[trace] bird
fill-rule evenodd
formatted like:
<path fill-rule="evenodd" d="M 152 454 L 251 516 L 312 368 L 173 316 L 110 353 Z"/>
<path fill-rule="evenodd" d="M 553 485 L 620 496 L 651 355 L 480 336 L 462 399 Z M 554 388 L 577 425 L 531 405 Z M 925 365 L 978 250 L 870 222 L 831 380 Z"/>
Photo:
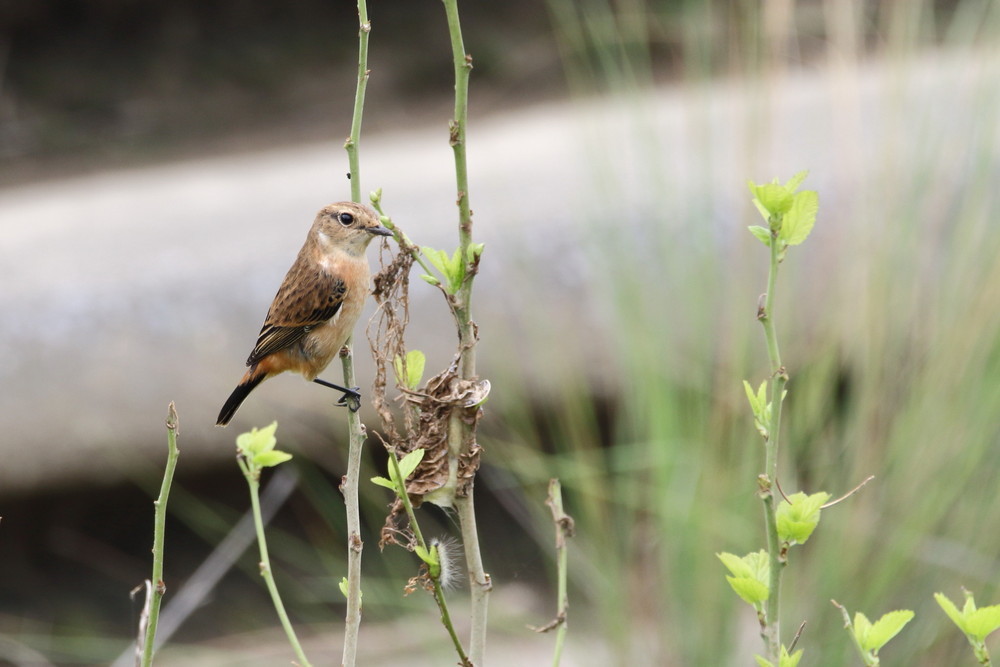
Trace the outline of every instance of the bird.
<path fill-rule="evenodd" d="M 247 370 L 219 413 L 216 426 L 226 426 L 250 392 L 266 379 L 287 371 L 301 373 L 306 379 L 344 392 L 338 404 L 356 411 L 360 405 L 358 389 L 341 387 L 317 377 L 339 353 L 351 334 L 370 291 L 370 270 L 366 254 L 369 243 L 377 236 L 390 236 L 393 232 L 382 224 L 378 215 L 369 206 L 352 202 L 338 202 L 323 207 L 317 214 L 303 246 L 280 286 L 269 309 L 255 345 L 246 362 Z"/>

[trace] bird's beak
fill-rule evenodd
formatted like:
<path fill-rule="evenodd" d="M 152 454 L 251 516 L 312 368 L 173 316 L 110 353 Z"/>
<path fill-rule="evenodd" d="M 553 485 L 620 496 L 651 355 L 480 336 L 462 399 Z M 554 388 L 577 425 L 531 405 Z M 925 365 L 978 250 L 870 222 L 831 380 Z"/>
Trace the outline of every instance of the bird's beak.
<path fill-rule="evenodd" d="M 380 226 L 368 227 L 366 229 L 367 232 L 375 235 L 386 236 L 392 236 L 393 232 L 389 229 L 383 226 L 379 225 Z"/>

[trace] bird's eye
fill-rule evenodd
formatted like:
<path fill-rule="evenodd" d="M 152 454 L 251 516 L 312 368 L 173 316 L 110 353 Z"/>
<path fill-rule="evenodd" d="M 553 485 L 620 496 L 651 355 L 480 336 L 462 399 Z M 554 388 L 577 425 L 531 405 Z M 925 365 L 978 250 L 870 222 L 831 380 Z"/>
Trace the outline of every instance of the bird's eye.
<path fill-rule="evenodd" d="M 347 226 L 354 222 L 354 217 L 351 213 L 343 212 L 338 215 L 338 219 L 342 225 Z"/>

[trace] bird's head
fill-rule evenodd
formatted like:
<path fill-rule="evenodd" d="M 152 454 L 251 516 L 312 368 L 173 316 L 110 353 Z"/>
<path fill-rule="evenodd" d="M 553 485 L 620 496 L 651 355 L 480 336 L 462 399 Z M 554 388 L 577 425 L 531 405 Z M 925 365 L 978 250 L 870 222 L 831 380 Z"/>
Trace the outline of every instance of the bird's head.
<path fill-rule="evenodd" d="M 362 254 L 375 236 L 389 236 L 393 233 L 381 224 L 377 213 L 369 206 L 351 202 L 340 202 L 326 206 L 318 212 L 312 231 L 320 245 L 328 249 L 341 249 L 353 255 Z"/>

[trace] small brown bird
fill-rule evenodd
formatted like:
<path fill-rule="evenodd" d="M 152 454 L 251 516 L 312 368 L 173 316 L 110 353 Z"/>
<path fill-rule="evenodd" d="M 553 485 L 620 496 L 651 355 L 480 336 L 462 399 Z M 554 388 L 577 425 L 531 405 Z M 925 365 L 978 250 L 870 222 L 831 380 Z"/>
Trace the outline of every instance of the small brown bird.
<path fill-rule="evenodd" d="M 281 285 L 271 305 L 254 348 L 246 362 L 248 369 L 220 411 L 216 425 L 226 426 L 249 393 L 265 379 L 286 371 L 299 372 L 307 379 L 344 392 L 339 404 L 352 404 L 354 410 L 360 395 L 356 388 L 345 388 L 316 378 L 338 353 L 350 336 L 370 290 L 370 271 L 365 251 L 375 235 L 387 236 L 393 233 L 380 224 L 378 215 L 368 206 L 350 202 L 329 204 L 319 211 L 303 246 Z"/>

